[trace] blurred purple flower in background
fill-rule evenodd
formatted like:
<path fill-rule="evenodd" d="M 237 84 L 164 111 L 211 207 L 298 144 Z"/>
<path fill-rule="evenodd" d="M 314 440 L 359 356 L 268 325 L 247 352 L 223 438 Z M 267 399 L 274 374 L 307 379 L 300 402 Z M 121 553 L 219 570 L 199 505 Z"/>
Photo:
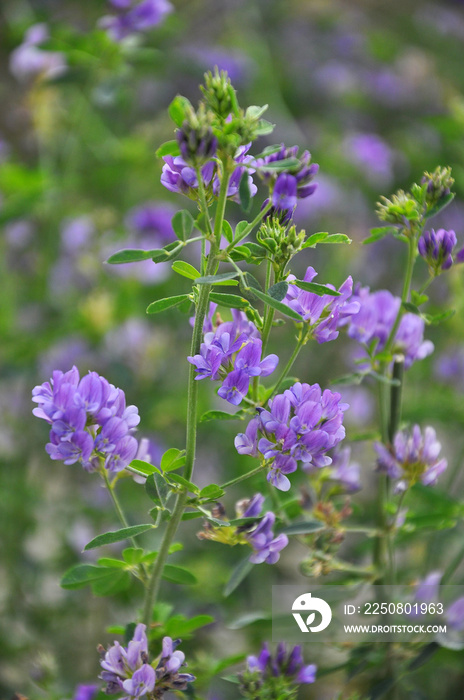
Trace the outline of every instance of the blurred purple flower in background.
<path fill-rule="evenodd" d="M 332 459 L 332 464 L 330 468 L 330 479 L 339 483 L 342 488 L 349 493 L 355 492 L 361 489 L 360 474 L 360 464 L 351 461 L 351 449 L 347 447 L 335 452 Z"/>
<path fill-rule="evenodd" d="M 248 679 L 252 682 L 265 686 L 267 680 L 278 677 L 285 677 L 291 684 L 310 684 L 315 682 L 316 676 L 317 666 L 313 664 L 305 665 L 302 654 L 302 649 L 301 645 L 294 646 L 288 653 L 284 643 L 279 643 L 275 654 L 273 657 L 266 643 L 258 656 L 247 656 L 247 669 L 240 679 L 244 685 Z"/>
<path fill-rule="evenodd" d="M 369 345 L 374 339 L 378 341 L 375 351 L 379 352 L 384 349 L 396 319 L 401 303 L 400 298 L 394 296 L 387 290 L 382 290 L 371 293 L 368 287 L 363 288 L 358 286 L 352 298 L 360 303 L 360 311 L 349 319 L 348 335 L 364 345 Z M 395 338 L 393 349 L 393 353 L 401 353 L 404 357 L 405 368 L 409 368 L 415 361 L 423 359 L 433 352 L 434 347 L 432 342 L 423 339 L 425 324 L 423 319 L 413 313 L 407 313 L 402 316 Z"/>
<path fill-rule="evenodd" d="M 128 37 L 149 31 L 163 22 L 166 15 L 173 11 L 173 7 L 171 3 L 166 0 L 109 0 L 109 3 L 116 14 L 109 16 L 102 17 L 99 22 L 99 26 L 106 30 L 114 41 L 119 42 Z"/>
<path fill-rule="evenodd" d="M 209 70 L 216 65 L 220 71 L 226 71 L 233 85 L 243 83 L 253 73 L 253 65 L 251 59 L 244 54 L 236 50 L 230 50 L 220 46 L 195 46 L 185 46 L 182 52 L 188 60 L 197 63 L 200 68 L 204 71 Z"/>
<path fill-rule="evenodd" d="M 365 175 L 369 181 L 374 180 L 375 185 L 380 184 L 385 185 L 391 182 L 393 175 L 393 152 L 386 142 L 377 134 L 369 133 L 358 133 L 346 137 L 344 141 L 344 147 L 347 157 L 353 161 Z"/>
<path fill-rule="evenodd" d="M 441 354 L 437 359 L 434 366 L 435 374 L 439 379 L 450 384 L 454 387 L 463 390 L 464 388 L 464 347 L 456 347 Z"/>
<path fill-rule="evenodd" d="M 92 700 L 96 695 L 98 690 L 98 686 L 94 684 L 79 684 L 76 688 L 73 700 Z"/>
<path fill-rule="evenodd" d="M 48 28 L 46 24 L 37 24 L 30 27 L 25 33 L 22 44 L 12 51 L 10 58 L 10 70 L 14 77 L 21 82 L 40 77 L 47 79 L 58 77 L 67 71 L 67 67 L 65 56 L 60 52 L 47 51 L 37 47 L 47 41 L 50 37 Z"/>
<path fill-rule="evenodd" d="M 447 460 L 439 457 L 441 445 L 437 439 L 435 430 L 431 427 L 425 428 L 423 436 L 418 425 L 414 425 L 409 433 L 402 431 L 397 433 L 390 448 L 380 443 L 375 443 L 374 446 L 378 456 L 378 467 L 380 471 L 387 473 L 389 477 L 395 480 L 399 480 L 396 486 L 396 491 L 402 491 L 420 481 L 424 485 L 435 485 L 439 477 L 447 467 Z"/>

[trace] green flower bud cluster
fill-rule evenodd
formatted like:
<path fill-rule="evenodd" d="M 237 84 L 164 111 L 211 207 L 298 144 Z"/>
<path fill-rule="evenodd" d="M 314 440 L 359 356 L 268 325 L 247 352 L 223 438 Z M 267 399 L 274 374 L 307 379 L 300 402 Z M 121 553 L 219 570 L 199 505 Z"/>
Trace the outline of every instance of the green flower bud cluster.
<path fill-rule="evenodd" d="M 238 107 L 234 89 L 226 71 L 219 71 L 216 65 L 213 73 L 209 72 L 205 74 L 205 84 L 200 87 L 205 99 L 205 103 L 212 112 L 222 119 L 226 119 L 231 114 L 236 112 Z"/>
<path fill-rule="evenodd" d="M 276 269 L 284 269 L 293 256 L 301 249 L 304 243 L 306 235 L 304 230 L 297 232 L 295 225 L 288 228 L 282 225 L 275 216 L 266 220 L 261 226 L 257 233 L 257 241 L 270 253 L 270 257 Z"/>
<path fill-rule="evenodd" d="M 259 672 L 247 670 L 240 677 L 240 691 L 244 697 L 250 700 L 295 700 L 298 694 L 298 687 L 295 687 L 292 680 L 282 675 L 273 677 L 269 676 L 264 679 Z"/>

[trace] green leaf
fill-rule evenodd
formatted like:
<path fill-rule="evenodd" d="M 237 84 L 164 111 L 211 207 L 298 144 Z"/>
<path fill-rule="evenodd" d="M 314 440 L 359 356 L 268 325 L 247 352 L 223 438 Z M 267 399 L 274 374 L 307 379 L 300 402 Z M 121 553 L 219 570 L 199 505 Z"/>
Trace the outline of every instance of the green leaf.
<path fill-rule="evenodd" d="M 176 448 L 169 448 L 163 455 L 161 459 L 160 465 L 162 472 L 168 472 L 179 468 L 185 465 L 185 450 L 180 450 Z"/>
<path fill-rule="evenodd" d="M 205 499 L 207 498 L 212 499 L 216 499 L 221 497 L 225 493 L 224 489 L 223 489 L 216 484 L 211 484 L 201 489 L 200 494 L 200 498 Z"/>
<path fill-rule="evenodd" d="M 241 411 L 239 411 L 234 414 L 221 411 L 217 410 L 211 410 L 206 412 L 202 415 L 200 419 L 200 423 L 209 421 L 214 420 L 233 420 L 237 419 L 244 420 L 245 414 Z"/>
<path fill-rule="evenodd" d="M 454 315 L 456 311 L 452 309 L 438 314 L 433 315 L 429 314 L 422 314 L 422 318 L 424 318 L 425 322 L 428 324 L 436 325 L 448 320 Z"/>
<path fill-rule="evenodd" d="M 292 169 L 296 169 L 300 167 L 300 162 L 298 158 L 287 158 L 270 162 L 262 165 L 257 168 L 259 171 L 266 172 L 271 171 L 269 172 L 291 171 Z"/>
<path fill-rule="evenodd" d="M 427 219 L 431 218 L 441 211 L 453 201 L 455 194 L 451 193 L 446 196 L 442 198 L 439 202 L 426 213 L 424 218 Z"/>
<path fill-rule="evenodd" d="M 172 265 L 173 271 L 180 275 L 193 280 L 197 278 L 201 274 L 192 265 L 184 261 L 175 261 Z"/>
<path fill-rule="evenodd" d="M 249 119 L 257 120 L 267 111 L 268 107 L 267 103 L 266 105 L 259 107 L 261 106 L 250 105 L 246 110 L 246 117 L 251 118 Z"/>
<path fill-rule="evenodd" d="M 194 228 L 195 224 L 194 220 L 191 214 L 188 210 L 181 210 L 176 213 L 173 217 L 171 221 L 172 227 L 176 235 L 180 240 L 185 241 L 189 238 Z"/>
<path fill-rule="evenodd" d="M 429 643 L 422 648 L 419 653 L 408 665 L 408 670 L 413 671 L 419 668 L 423 665 L 428 662 L 431 657 L 440 649 L 439 645 L 434 641 Z"/>
<path fill-rule="evenodd" d="M 390 226 L 385 226 L 383 227 L 379 227 L 371 229 L 370 236 L 363 240 L 363 244 L 369 244 L 376 241 L 380 240 L 388 235 L 394 235 L 398 233 L 398 229 L 394 227 Z"/>
<path fill-rule="evenodd" d="M 170 308 L 176 307 L 189 298 L 187 294 L 184 294 L 175 296 L 164 298 L 151 303 L 147 308 L 146 313 L 151 314 L 159 313 L 166 310 Z"/>
<path fill-rule="evenodd" d="M 367 375 L 367 372 L 358 372 L 356 373 L 351 373 L 337 378 L 328 382 L 332 385 L 360 385 Z"/>
<path fill-rule="evenodd" d="M 256 611 L 254 612 L 249 612 L 239 616 L 229 623 L 227 624 L 227 628 L 234 630 L 242 629 L 256 622 L 268 621 L 272 619 L 271 614 L 263 611 Z"/>
<path fill-rule="evenodd" d="M 194 511 L 196 512 L 184 512 L 182 516 L 182 521 L 197 519 L 204 517 L 202 513 L 198 511 Z"/>
<path fill-rule="evenodd" d="M 223 671 L 231 666 L 235 665 L 242 662 L 246 657 L 246 653 L 241 653 L 232 655 L 221 660 L 212 668 L 211 675 L 214 676 L 219 675 Z"/>
<path fill-rule="evenodd" d="M 110 256 L 106 262 L 109 264 L 123 264 L 137 262 L 146 260 L 151 259 L 153 254 L 155 251 L 148 251 L 140 249 L 123 249 L 114 254 Z"/>
<path fill-rule="evenodd" d="M 167 564 L 164 566 L 162 578 L 173 583 L 187 585 L 195 585 L 197 581 L 196 577 L 188 570 L 178 566 Z"/>
<path fill-rule="evenodd" d="M 249 224 L 248 222 L 243 220 L 239 222 L 236 226 L 235 231 L 235 238 L 240 239 L 242 235 L 243 232 L 248 228 Z"/>
<path fill-rule="evenodd" d="M 320 243 L 327 244 L 340 244 L 338 243 L 347 244 L 351 244 L 352 240 L 345 234 L 338 233 L 334 234 L 331 234 Z"/>
<path fill-rule="evenodd" d="M 308 282 L 300 280 L 295 280 L 291 282 L 291 283 L 305 291 L 311 292 L 319 296 L 327 295 L 332 296 L 340 296 L 340 292 L 334 290 L 327 286 L 318 283 Z"/>
<path fill-rule="evenodd" d="M 274 299 L 280 302 L 284 299 L 287 293 L 288 289 L 288 283 L 284 281 L 281 281 L 268 288 L 267 293 L 269 295 Z"/>
<path fill-rule="evenodd" d="M 282 303 L 272 298 L 272 297 L 256 288 L 253 288 L 253 292 L 257 297 L 276 310 L 298 322 L 303 322 L 302 316 L 289 307 Z"/>
<path fill-rule="evenodd" d="M 402 302 L 402 306 L 407 312 L 412 313 L 416 315 L 421 315 L 420 311 L 416 305 L 410 302 Z"/>
<path fill-rule="evenodd" d="M 267 135 L 271 134 L 275 128 L 275 124 L 273 124 L 266 120 L 262 119 L 258 121 L 258 126 L 254 130 L 254 135 L 255 137 Z"/>
<path fill-rule="evenodd" d="M 122 553 L 123 558 L 126 563 L 132 566 L 138 564 L 142 559 L 144 555 L 144 549 L 140 548 L 129 547 L 124 549 Z"/>
<path fill-rule="evenodd" d="M 411 292 L 411 297 L 412 303 L 419 307 L 421 305 L 427 302 L 429 298 L 426 294 L 421 294 L 417 292 L 413 289 Z"/>
<path fill-rule="evenodd" d="M 231 294 L 227 294 L 212 292 L 210 295 L 210 300 L 224 307 L 228 308 L 241 309 L 245 309 L 249 307 L 250 303 L 244 298 L 237 295 Z"/>
<path fill-rule="evenodd" d="M 214 617 L 205 614 L 203 615 L 198 615 L 190 619 L 186 619 L 183 615 L 178 615 L 170 618 L 165 625 L 164 634 L 174 639 L 179 638 L 184 639 L 192 634 L 196 630 L 214 622 Z"/>
<path fill-rule="evenodd" d="M 326 525 L 320 521 L 316 520 L 311 520 L 297 523 L 293 523 L 279 531 L 279 534 L 294 535 L 309 534 L 320 531 L 326 529 Z"/>
<path fill-rule="evenodd" d="M 247 170 L 245 169 L 241 177 L 239 187 L 239 197 L 241 206 L 244 211 L 247 212 L 251 209 L 251 201 L 252 201 L 250 188 L 249 183 L 249 175 Z"/>
<path fill-rule="evenodd" d="M 164 509 L 170 492 L 164 476 L 158 473 L 153 474 L 148 476 L 145 483 L 145 490 L 150 499 L 157 504 L 160 504 Z"/>
<path fill-rule="evenodd" d="M 401 386 L 401 381 L 395 378 L 391 378 L 371 369 L 368 372 L 368 376 L 372 376 L 374 378 L 379 382 L 385 384 L 389 386 Z"/>
<path fill-rule="evenodd" d="M 199 494 L 200 490 L 197 486 L 183 477 L 179 475 L 175 474 L 169 474 L 169 481 L 175 484 L 182 486 L 187 489 L 191 492 L 195 494 Z"/>
<path fill-rule="evenodd" d="M 142 460 L 135 459 L 130 463 L 129 467 L 136 470 L 139 474 L 147 476 L 154 473 L 159 471 L 158 467 L 151 464 Z"/>
<path fill-rule="evenodd" d="M 179 241 L 173 241 L 165 246 L 161 249 L 150 250 L 150 256 L 154 263 L 160 263 L 165 262 L 171 260 L 178 256 L 180 252 L 183 248 L 185 244 Z"/>
<path fill-rule="evenodd" d="M 108 574 L 114 575 L 114 570 L 94 565 L 86 564 L 77 564 L 66 571 L 62 578 L 60 583 L 61 587 L 70 590 L 77 589 L 86 586 L 102 577 L 108 576 Z"/>
<path fill-rule="evenodd" d="M 180 155 L 180 149 L 177 140 L 172 140 L 165 142 L 156 150 L 155 154 L 158 158 L 169 155 L 174 157 Z"/>
<path fill-rule="evenodd" d="M 108 596 L 113 595 L 127 589 L 131 583 L 131 578 L 129 572 L 120 570 L 110 569 L 108 574 L 91 583 L 92 592 L 97 596 Z"/>
<path fill-rule="evenodd" d="M 186 98 L 178 94 L 174 99 L 169 106 L 168 111 L 170 116 L 173 121 L 178 127 L 182 127 L 183 123 L 187 117 L 188 113 L 192 108 L 190 101 Z"/>
<path fill-rule="evenodd" d="M 122 569 L 126 570 L 127 566 L 126 562 L 113 558 L 103 557 L 98 559 L 98 565 L 102 567 Z"/>
<path fill-rule="evenodd" d="M 329 236 L 329 232 L 318 232 L 311 235 L 307 238 L 302 246 L 302 250 L 303 249 L 311 247 L 315 247 L 319 243 L 323 242 Z"/>
<path fill-rule="evenodd" d="M 84 548 L 85 551 L 108 544 L 110 544 L 134 537 L 143 533 L 153 528 L 153 524 L 142 524 L 123 528 L 115 531 L 112 531 L 99 535 L 90 541 Z"/>
<path fill-rule="evenodd" d="M 228 243 L 232 243 L 233 241 L 233 230 L 230 224 L 227 220 L 224 220 L 223 223 L 222 228 L 222 232 Z"/>
<path fill-rule="evenodd" d="M 224 597 L 228 597 L 243 581 L 246 578 L 253 568 L 253 564 L 249 560 L 249 554 L 247 557 L 239 562 L 239 563 L 234 569 L 224 589 L 223 593 Z"/>
<path fill-rule="evenodd" d="M 212 284 L 210 285 L 218 284 L 224 281 L 229 280 L 235 279 L 239 275 L 239 271 L 229 271 L 231 272 L 222 273 L 215 275 L 209 275 L 201 277 L 197 277 L 195 280 L 195 284 Z"/>

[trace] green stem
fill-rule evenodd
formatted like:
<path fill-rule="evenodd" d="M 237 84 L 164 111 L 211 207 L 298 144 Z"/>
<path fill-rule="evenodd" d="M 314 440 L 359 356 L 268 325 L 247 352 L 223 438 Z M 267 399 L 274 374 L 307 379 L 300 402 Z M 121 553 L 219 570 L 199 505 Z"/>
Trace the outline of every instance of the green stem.
<path fill-rule="evenodd" d="M 416 236 L 411 236 L 408 240 L 408 255 L 405 279 L 404 281 L 400 307 L 397 314 L 395 321 L 388 337 L 385 347 L 385 351 L 387 352 L 391 350 L 394 344 L 396 334 L 404 312 L 403 303 L 409 301 L 413 273 L 415 261 L 417 255 L 416 240 Z"/>
<path fill-rule="evenodd" d="M 309 336 L 309 331 L 301 329 L 297 343 L 285 367 L 279 377 L 274 387 L 273 387 L 271 395 L 267 398 L 272 398 L 276 394 L 282 383 L 285 379 L 290 371 L 300 352 L 305 343 L 306 343 Z"/>
<path fill-rule="evenodd" d="M 444 585 L 449 584 L 452 578 L 458 569 L 462 562 L 464 558 L 464 545 L 459 548 L 457 553 L 448 566 L 445 571 L 441 580 L 441 584 Z"/>
<path fill-rule="evenodd" d="M 258 467 L 257 467 L 249 472 L 233 479 L 220 485 L 220 489 L 225 489 L 229 487 L 239 483 L 252 477 L 261 472 L 264 467 L 262 464 Z"/>
<path fill-rule="evenodd" d="M 263 329 L 261 338 L 262 340 L 262 357 L 264 357 L 274 317 L 274 309 L 266 304 L 265 308 Z M 269 259 L 267 262 L 265 288 L 267 291 L 271 285 L 272 269 L 272 264 Z M 260 377 L 256 376 L 253 381 L 253 398 L 256 405 L 258 402 Z"/>
<path fill-rule="evenodd" d="M 153 610 L 157 597 L 164 567 L 172 541 L 180 524 L 189 493 L 185 490 L 178 494 L 170 520 L 165 531 L 157 557 L 154 563 L 149 582 L 146 591 L 143 615 L 144 621 L 148 628 L 151 623 Z M 194 467 L 196 446 L 197 412 L 198 383 L 195 379 L 195 367 L 189 364 L 188 387 L 187 397 L 188 401 L 186 431 L 186 449 L 184 473 L 184 478 L 190 481 L 192 477 Z M 227 193 L 230 177 L 230 171 L 225 162 L 216 211 L 214 226 L 214 238 L 211 242 L 211 247 L 206 268 L 206 275 L 215 274 L 218 264 L 217 259 L 227 198 Z M 199 353 L 203 334 L 203 327 L 208 308 L 211 285 L 201 285 L 197 305 L 190 352 L 192 356 Z"/>
<path fill-rule="evenodd" d="M 109 480 L 107 470 L 102 466 L 101 472 L 108 492 L 110 496 L 119 519 L 124 528 L 130 527 L 119 501 L 115 492 L 114 487 Z M 137 567 L 140 579 L 145 585 L 147 577 L 147 573 L 145 568 L 142 564 Z M 129 540 L 133 548 L 137 548 L 137 543 L 134 537 L 130 537 Z"/>
<path fill-rule="evenodd" d="M 249 235 L 254 228 L 260 223 L 272 207 L 272 203 L 270 201 L 260 212 L 253 221 L 248 224 L 243 230 L 225 250 L 226 253 L 230 253 L 237 244 Z"/>

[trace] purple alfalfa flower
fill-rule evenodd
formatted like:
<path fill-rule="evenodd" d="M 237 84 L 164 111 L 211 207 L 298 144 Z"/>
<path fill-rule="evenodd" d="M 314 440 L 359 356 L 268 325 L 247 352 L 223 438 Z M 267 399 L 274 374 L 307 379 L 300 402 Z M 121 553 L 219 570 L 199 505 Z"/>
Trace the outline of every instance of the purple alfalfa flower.
<path fill-rule="evenodd" d="M 80 684 L 76 686 L 74 695 L 72 700 L 93 700 L 98 692 L 98 686 L 95 684 Z"/>
<path fill-rule="evenodd" d="M 294 275 L 288 275 L 287 280 L 290 284 L 283 302 L 302 316 L 303 320 L 311 327 L 312 332 L 318 343 L 328 342 L 337 338 L 339 334 L 339 327 L 345 324 L 351 317 L 359 312 L 360 302 L 352 299 L 353 280 L 349 276 L 338 290 L 340 296 L 325 295 L 321 296 L 301 289 L 291 283 L 296 279 Z M 304 276 L 304 282 L 312 282 L 317 275 L 315 270 L 309 265 Z M 332 289 L 336 290 L 332 285 L 328 285 Z"/>
<path fill-rule="evenodd" d="M 337 482 L 344 491 L 348 493 L 352 493 L 361 490 L 360 473 L 360 464 L 351 461 L 351 449 L 349 447 L 338 450 L 333 456 L 330 470 L 330 480 Z"/>
<path fill-rule="evenodd" d="M 258 428 L 261 422 L 259 416 L 251 420 L 246 428 L 245 433 L 241 433 L 236 436 L 234 442 L 236 449 L 239 454 L 246 454 L 257 457 L 259 455 L 258 450 L 257 436 L 258 434 Z"/>
<path fill-rule="evenodd" d="M 122 681 L 131 678 L 135 672 L 148 662 L 148 644 L 144 624 L 140 623 L 135 628 L 132 639 L 125 648 L 117 641 L 105 651 L 104 647 L 98 647 L 101 655 L 100 664 L 103 670 L 99 677 L 107 683 L 106 693 L 119 692 L 122 688 Z"/>
<path fill-rule="evenodd" d="M 402 431 L 397 433 L 391 447 L 387 447 L 379 442 L 374 444 L 378 457 L 378 468 L 396 480 L 400 479 L 396 487 L 398 491 L 404 490 L 418 482 L 424 485 L 435 485 L 440 475 L 447 467 L 447 460 L 439 457 L 441 445 L 437 439 L 435 429 L 427 427 L 422 435 L 419 425 L 414 425 L 409 433 Z"/>
<path fill-rule="evenodd" d="M 348 336 L 367 346 L 373 341 L 377 341 L 376 351 L 381 352 L 385 346 L 395 323 L 402 301 L 386 290 L 370 293 L 369 288 L 357 287 L 351 301 L 359 301 L 360 309 L 358 313 L 349 318 Z M 395 335 L 392 349 L 393 353 L 402 354 L 404 358 L 404 365 L 407 370 L 415 361 L 423 359 L 433 352 L 434 347 L 432 341 L 424 341 L 425 321 L 420 317 L 411 313 L 406 313 L 402 317 Z"/>
<path fill-rule="evenodd" d="M 291 486 L 291 482 L 286 475 L 294 472 L 297 468 L 297 464 L 294 458 L 289 455 L 277 454 L 273 461 L 269 473 L 268 471 L 267 480 L 278 489 L 285 492 L 289 490 Z"/>
<path fill-rule="evenodd" d="M 242 518 L 256 518 L 260 516 L 264 503 L 265 499 L 263 495 L 257 492 L 251 499 L 244 499 L 236 503 L 236 509 L 237 517 Z"/>
<path fill-rule="evenodd" d="M 218 395 L 233 405 L 239 405 L 248 392 L 250 381 L 250 377 L 246 372 L 239 370 L 234 370 L 225 377 L 221 387 L 218 390 Z"/>
<path fill-rule="evenodd" d="M 184 652 L 177 650 L 177 646 L 181 643 L 181 639 L 173 640 L 169 637 L 164 637 L 162 643 L 162 651 L 159 657 L 155 669 L 156 677 L 155 690 L 160 692 L 159 697 L 163 697 L 163 691 L 174 690 L 185 690 L 188 683 L 196 680 L 194 675 L 187 673 L 180 673 L 181 668 L 186 665 Z"/>
<path fill-rule="evenodd" d="M 259 376 L 266 377 L 273 373 L 279 363 L 279 359 L 277 355 L 271 354 L 261 360 L 262 350 L 262 341 L 257 338 L 251 338 L 237 353 L 234 363 L 234 369 L 242 371 L 250 377 Z"/>
<path fill-rule="evenodd" d="M 281 490 L 287 490 L 291 487 L 287 475 L 296 470 L 298 461 L 302 462 L 305 471 L 330 465 L 332 460 L 326 453 L 341 442 L 346 434 L 343 424 L 343 414 L 350 407 L 342 399 L 339 393 L 328 390 L 322 392 L 319 385 L 302 384 L 298 382 L 283 393 L 269 400 L 267 409 L 260 408 L 258 418 L 253 418 L 245 433 L 241 433 L 235 437 L 235 447 L 240 454 L 261 455 L 268 463 L 269 470 L 268 481 Z"/>
<path fill-rule="evenodd" d="M 165 163 L 162 170 L 161 180 L 161 184 L 171 192 L 183 194 L 192 198 L 197 196 L 196 191 L 198 187 L 198 181 L 195 169 L 188 165 L 182 157 L 178 156 L 163 156 Z M 205 164 L 201 169 L 201 173 L 204 185 L 207 189 L 212 181 L 215 169 L 215 165 L 212 161 Z"/>
<path fill-rule="evenodd" d="M 155 669 L 148 664 L 144 664 L 142 667 L 136 670 L 131 678 L 127 679 L 122 682 L 122 688 L 127 695 L 121 700 L 131 700 L 134 698 L 140 698 L 152 693 L 155 687 L 156 677 Z"/>
<path fill-rule="evenodd" d="M 104 467 L 111 473 L 116 473 L 121 471 L 127 467 L 137 455 L 138 447 L 138 442 L 132 435 L 124 435 L 115 445 L 113 450 L 106 457 Z"/>
<path fill-rule="evenodd" d="M 285 173 L 281 173 L 277 178 L 273 188 L 271 200 L 274 208 L 278 210 L 286 210 L 293 211 L 297 204 L 297 180 L 295 176 Z"/>
<path fill-rule="evenodd" d="M 250 556 L 249 561 L 254 564 L 264 563 L 273 564 L 279 560 L 281 550 L 285 548 L 288 544 L 288 538 L 285 534 L 281 534 L 274 538 L 273 528 L 275 521 L 275 514 L 269 511 L 265 515 L 252 531 L 246 533 L 246 538 L 255 552 Z"/>
<path fill-rule="evenodd" d="M 124 392 L 110 384 L 106 379 L 91 371 L 80 380 L 78 369 L 74 367 L 68 372 L 54 371 L 51 380 L 33 389 L 33 400 L 39 404 L 33 411 L 34 415 L 47 421 L 50 425 L 50 440 L 45 449 L 53 460 L 62 460 L 67 465 L 79 462 L 87 471 L 93 471 L 99 467 L 101 461 L 110 472 L 116 472 L 125 468 L 132 460 L 137 452 L 138 446 L 136 439 L 131 434 L 140 421 L 137 408 L 126 404 Z"/>
<path fill-rule="evenodd" d="M 251 143 L 238 147 L 234 157 L 237 166 L 232 173 L 228 184 L 227 197 L 239 202 L 239 188 L 241 179 L 244 173 L 248 172 L 248 186 L 251 198 L 255 196 L 257 192 L 257 188 L 253 181 L 252 175 L 256 170 L 251 166 L 254 162 L 254 157 L 248 154 Z M 216 172 L 213 182 L 213 192 L 215 196 L 219 196 L 220 186 L 220 180 Z"/>
<path fill-rule="evenodd" d="M 464 262 L 464 248 L 456 254 L 456 258 L 453 257 L 454 251 L 457 241 L 455 232 L 451 230 L 440 229 L 436 231 L 432 229 L 429 231 L 425 231 L 418 240 L 418 251 L 421 257 L 426 261 L 432 275 L 436 276 L 442 271 L 449 269 L 455 262 Z"/>
<path fill-rule="evenodd" d="M 46 24 L 37 24 L 30 27 L 27 31 L 23 39 L 23 43 L 15 49 L 11 54 L 9 63 L 11 72 L 16 79 L 20 81 L 25 81 L 42 77 L 46 79 L 58 77 L 66 72 L 67 68 L 66 60 L 63 53 L 49 51 L 39 48 L 39 45 L 43 43 L 49 39 L 49 32 Z"/>
<path fill-rule="evenodd" d="M 247 672 L 259 677 L 253 679 L 264 685 L 266 681 L 280 676 L 286 678 L 291 684 L 310 684 L 315 682 L 316 678 L 317 666 L 313 664 L 305 665 L 302 654 L 302 649 L 300 645 L 296 646 L 288 652 L 284 643 L 279 643 L 274 657 L 265 643 L 258 656 L 247 656 L 247 671 L 242 678 L 246 682 Z"/>
<path fill-rule="evenodd" d="M 108 34 L 114 41 L 119 42 L 131 35 L 147 32 L 157 26 L 164 20 L 165 16 L 173 11 L 173 6 L 166 0 L 142 0 L 138 2 L 133 0 L 110 0 L 110 4 L 116 12 L 116 15 L 106 16 L 100 19 L 99 26 L 107 30 Z"/>

